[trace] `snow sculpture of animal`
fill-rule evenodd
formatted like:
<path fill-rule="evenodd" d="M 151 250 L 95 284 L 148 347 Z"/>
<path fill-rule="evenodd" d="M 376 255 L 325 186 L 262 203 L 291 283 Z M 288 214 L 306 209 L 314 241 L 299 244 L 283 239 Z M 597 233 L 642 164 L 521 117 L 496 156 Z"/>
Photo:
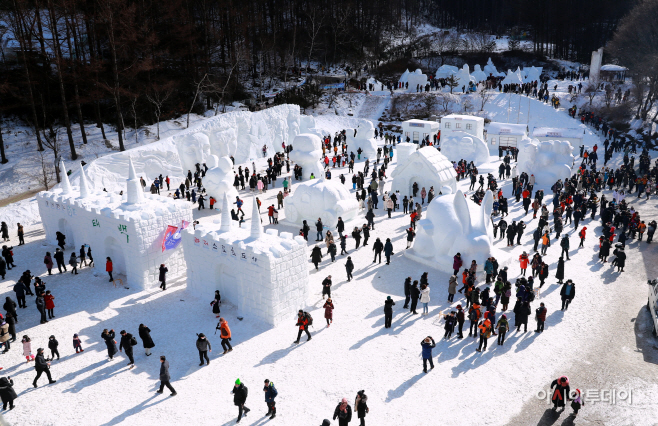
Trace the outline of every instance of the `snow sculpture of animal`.
<path fill-rule="evenodd" d="M 203 164 L 211 154 L 211 148 L 210 141 L 207 135 L 198 131 L 197 133 L 189 133 L 181 136 L 174 139 L 176 143 L 183 172 L 186 174 L 188 170 L 195 170 L 195 163 Z"/>
<path fill-rule="evenodd" d="M 455 194 L 446 194 L 436 197 L 429 205 L 424 219 L 420 220 L 416 231 L 417 235 L 409 257 L 431 265 L 443 271 L 452 273 L 453 256 L 459 252 L 466 265 L 470 265 L 472 260 L 476 260 L 478 268 L 482 268 L 487 258 L 491 256 L 493 240 L 493 229 L 490 218 L 493 206 L 493 195 L 491 191 L 487 191 L 480 207 L 471 201 L 466 199 L 462 191 L 458 190 Z"/>
<path fill-rule="evenodd" d="M 573 147 L 569 141 L 560 140 L 542 141 L 535 140 L 525 143 L 519 150 L 518 161 L 518 170 L 520 173 L 525 172 L 529 175 L 535 174 L 536 185 L 543 186 L 551 186 L 559 179 L 565 180 L 571 176 L 571 169 L 574 160 L 573 153 Z"/>
<path fill-rule="evenodd" d="M 211 155 L 206 163 L 209 167 L 203 180 L 204 186 L 209 196 L 211 196 L 217 201 L 217 205 L 221 207 L 224 194 L 228 196 L 229 200 L 234 200 L 238 193 L 233 185 L 234 177 L 232 160 L 228 157 L 223 157 L 219 158 L 215 155 Z"/>

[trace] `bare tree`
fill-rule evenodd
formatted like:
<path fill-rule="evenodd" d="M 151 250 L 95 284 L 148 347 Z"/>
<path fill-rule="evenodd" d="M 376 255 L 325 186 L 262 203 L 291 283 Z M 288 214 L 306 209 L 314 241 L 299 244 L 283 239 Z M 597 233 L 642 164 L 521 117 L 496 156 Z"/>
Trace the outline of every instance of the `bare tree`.
<path fill-rule="evenodd" d="M 58 166 L 54 168 L 57 182 L 60 182 L 60 176 L 58 168 L 59 166 L 60 153 L 61 149 L 60 145 L 59 134 L 60 129 L 56 129 L 51 126 L 46 129 L 42 129 L 43 142 L 43 146 L 53 152 L 54 163 L 52 164 Z M 45 175 L 49 174 L 43 169 L 47 163 L 44 159 L 43 151 L 40 151 L 41 156 L 40 158 L 42 166 L 42 170 L 36 174 Z M 44 187 L 46 184 L 46 179 L 42 177 Z"/>
<path fill-rule="evenodd" d="M 423 100 L 423 111 L 426 117 L 429 117 L 435 113 L 438 102 L 437 96 L 435 94 L 427 93 L 423 96 L 422 102 Z"/>
<path fill-rule="evenodd" d="M 457 104 L 458 100 L 457 96 L 452 94 L 444 93 L 439 93 L 436 98 L 441 111 L 441 115 L 444 116 L 449 114 L 452 112 L 453 106 Z"/>
<path fill-rule="evenodd" d="M 456 78 L 454 74 L 452 75 L 450 75 L 446 80 L 446 85 L 449 86 L 451 95 L 453 93 L 453 89 L 459 85 L 459 83 Z"/>
<path fill-rule="evenodd" d="M 479 111 L 483 111 L 485 106 L 490 100 L 494 95 L 493 91 L 489 90 L 482 84 L 478 93 L 480 100 L 481 106 L 481 110 Z"/>
<path fill-rule="evenodd" d="M 137 116 L 137 109 L 136 107 L 139 96 L 136 94 L 134 94 L 131 99 L 130 108 L 131 114 L 133 118 L 134 122 L 135 140 L 137 144 L 138 142 L 138 136 L 139 132 Z"/>
<path fill-rule="evenodd" d="M 589 100 L 589 105 L 592 106 L 592 104 L 593 100 L 599 92 L 598 91 L 598 82 L 594 80 L 593 81 L 589 83 L 587 87 L 585 88 L 584 93 L 588 96 Z"/>
<path fill-rule="evenodd" d="M 308 73 L 308 68 L 310 68 L 310 63 L 312 55 L 316 42 L 319 32 L 322 27 L 325 16 L 324 10 L 317 6 L 314 6 L 307 14 L 307 30 L 308 34 L 309 50 L 307 58 L 307 75 Z"/>
<path fill-rule="evenodd" d="M 188 109 L 187 117 L 186 128 L 189 128 L 190 122 L 190 115 L 194 107 L 194 106 L 199 94 L 202 90 L 204 81 L 205 81 L 208 76 L 207 72 L 201 79 L 198 83 L 195 84 L 195 92 L 189 111 Z"/>
<path fill-rule="evenodd" d="M 36 156 L 37 161 L 37 167 L 31 167 L 22 173 L 32 180 L 36 182 L 47 191 L 55 184 L 59 181 L 59 177 L 56 173 L 55 167 L 48 157 L 45 151 L 38 151 L 32 155 Z"/>
<path fill-rule="evenodd" d="M 154 107 L 154 113 L 156 116 L 156 125 L 157 133 L 156 140 L 160 140 L 159 128 L 160 118 L 162 114 L 162 108 L 165 102 L 167 101 L 174 91 L 173 84 L 169 83 L 162 86 L 153 85 L 150 90 L 146 92 L 146 96 L 149 101 Z"/>

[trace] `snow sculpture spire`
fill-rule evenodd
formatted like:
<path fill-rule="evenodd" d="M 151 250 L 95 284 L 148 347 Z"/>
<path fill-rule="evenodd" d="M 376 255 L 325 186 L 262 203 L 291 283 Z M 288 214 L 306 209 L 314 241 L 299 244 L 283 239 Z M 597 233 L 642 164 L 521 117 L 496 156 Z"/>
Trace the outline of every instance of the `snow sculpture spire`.
<path fill-rule="evenodd" d="M 253 202 L 252 212 L 251 227 L 251 238 L 257 239 L 261 237 L 263 233 L 263 229 L 260 221 L 260 217 L 258 207 L 258 203 L 254 195 Z"/>
<path fill-rule="evenodd" d="M 89 187 L 82 163 L 80 163 L 80 171 L 81 169 L 80 178 L 80 198 L 86 198 L 89 194 L 90 192 Z"/>
<path fill-rule="evenodd" d="M 61 157 L 59 168 L 61 176 L 61 180 L 62 194 L 70 194 L 71 192 L 71 187 L 66 170 L 65 165 L 62 158 Z"/>
<path fill-rule="evenodd" d="M 138 204 L 142 202 L 144 198 L 142 187 L 140 181 L 137 177 L 132 160 L 129 156 L 129 176 L 127 182 L 127 204 Z"/>
<path fill-rule="evenodd" d="M 232 218 L 229 209 L 229 204 L 228 195 L 225 193 L 223 197 L 222 206 L 221 217 L 220 232 L 229 232 L 231 229 L 231 224 Z"/>

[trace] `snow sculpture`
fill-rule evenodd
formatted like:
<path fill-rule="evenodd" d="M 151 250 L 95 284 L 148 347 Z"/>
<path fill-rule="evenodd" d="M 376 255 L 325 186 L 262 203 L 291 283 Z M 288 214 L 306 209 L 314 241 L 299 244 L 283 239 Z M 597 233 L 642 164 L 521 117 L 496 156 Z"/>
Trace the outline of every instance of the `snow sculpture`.
<path fill-rule="evenodd" d="M 450 137 L 441 140 L 441 151 L 450 161 L 458 161 L 462 159 L 469 161 L 473 161 L 476 166 L 478 166 L 489 161 L 489 151 L 485 142 L 480 138 L 469 134 L 465 132 L 453 132 Z"/>
<path fill-rule="evenodd" d="M 490 76 L 488 75 L 493 75 L 495 77 L 503 77 L 506 75 L 503 73 L 498 72 L 491 59 L 492 58 L 488 58 L 488 61 L 486 66 L 485 64 L 484 71 L 488 78 Z"/>
<path fill-rule="evenodd" d="M 219 201 L 226 195 L 233 200 L 238 194 L 237 190 L 233 187 L 234 176 L 233 169 L 233 163 L 229 157 L 224 157 L 218 158 L 214 154 L 207 160 L 208 169 L 203 179 L 203 183 L 208 195 Z"/>
<path fill-rule="evenodd" d="M 477 83 L 484 81 L 488 78 L 488 75 L 483 71 L 482 70 L 480 66 L 476 64 L 474 67 L 474 71 L 470 74 L 475 80 Z"/>
<path fill-rule="evenodd" d="M 210 138 L 205 134 L 200 132 L 196 132 L 174 137 L 178 149 L 180 160 L 184 173 L 187 173 L 188 170 L 193 171 L 195 170 L 195 164 L 203 164 L 211 154 Z"/>
<path fill-rule="evenodd" d="M 397 162 L 398 166 L 404 164 L 410 155 L 414 153 L 419 147 L 419 145 L 414 143 L 409 143 L 403 142 L 405 143 L 400 143 L 396 145 Z"/>
<path fill-rule="evenodd" d="M 322 217 L 322 222 L 328 226 L 333 226 L 337 221 L 338 217 L 342 217 L 343 221 L 347 222 L 356 217 L 358 210 L 358 203 L 345 186 L 337 180 L 318 179 L 296 185 L 294 193 L 286 199 L 285 208 L 286 221 L 301 225 L 304 219 L 311 223 Z"/>
<path fill-rule="evenodd" d="M 525 67 L 524 67 L 523 71 L 524 77 L 524 82 L 529 83 L 536 81 L 540 82 L 540 78 L 542 71 L 543 67 L 535 67 L 533 66 L 529 68 Z"/>
<path fill-rule="evenodd" d="M 168 225 L 180 227 L 183 221 L 192 222 L 191 204 L 184 201 L 143 192 L 131 158 L 125 171 L 128 176 L 126 183 L 124 199 L 116 193 L 90 190 L 85 172 L 80 173 L 81 187 L 71 187 L 66 176 L 61 186 L 37 194 L 37 202 L 47 241 L 56 245 L 56 231 L 66 234 L 67 247 L 76 251 L 84 244 L 88 244 L 92 249 L 97 261 L 94 265 L 98 274 L 105 274 L 105 258 L 109 256 L 113 260 L 114 278 L 121 278 L 124 285 L 144 290 L 158 286 L 158 266 L 163 263 L 169 268 L 168 279 L 174 279 L 186 273 L 181 247 L 162 252 L 162 240 Z"/>
<path fill-rule="evenodd" d="M 518 163 L 518 173 L 526 172 L 529 175 L 535 174 L 536 185 L 547 188 L 551 186 L 559 179 L 565 180 L 571 176 L 571 169 L 574 161 L 573 148 L 570 142 L 561 140 L 542 141 L 532 140 L 524 137 L 524 144 L 519 148 Z"/>
<path fill-rule="evenodd" d="M 463 86 L 467 91 L 471 82 L 476 83 L 475 78 L 471 77 L 469 70 L 469 66 L 466 64 L 464 64 L 463 68 L 459 70 L 455 76 L 458 83 L 457 89 L 461 89 Z"/>
<path fill-rule="evenodd" d="M 288 323 L 298 310 L 306 307 L 308 293 L 308 261 L 307 244 L 301 236 L 293 237 L 291 233 L 283 232 L 279 236 L 277 230 L 269 230 L 263 234 L 259 220 L 252 224 L 252 229 L 231 227 L 228 200 L 224 198 L 221 224 L 220 228 L 211 228 L 206 225 L 197 225 L 194 231 L 190 226 L 182 234 L 182 241 L 187 267 L 187 285 L 189 291 L 201 298 L 205 298 L 216 290 L 220 290 L 223 300 L 236 305 L 238 310 L 238 316 L 250 318 L 275 326 L 282 323 Z"/>
<path fill-rule="evenodd" d="M 493 195 L 491 191 L 487 191 L 480 207 L 466 198 L 460 189 L 454 194 L 446 194 L 436 197 L 429 205 L 424 219 L 418 222 L 417 233 L 413 248 L 404 253 L 413 260 L 435 267 L 444 272 L 453 273 L 452 264 L 454 255 L 459 252 L 464 261 L 464 265 L 470 265 L 472 260 L 476 260 L 479 270 L 483 267 L 486 259 L 491 256 L 493 241 L 493 230 L 490 217 L 493 206 Z"/>
<path fill-rule="evenodd" d="M 391 175 L 393 179 L 391 193 L 399 190 L 402 196 L 412 194 L 412 187 L 414 182 L 418 183 L 419 188 L 425 187 L 427 191 L 433 186 L 437 196 L 441 187 L 447 186 L 456 191 L 456 173 L 452 164 L 443 154 L 433 147 L 425 147 L 408 154 L 405 154 L 404 158 L 398 157 L 398 165 L 393 171 Z M 397 147 L 404 145 L 414 145 L 412 144 L 401 144 Z M 399 147 L 398 149 L 398 155 L 400 155 Z"/>
<path fill-rule="evenodd" d="M 237 149 L 237 142 L 238 136 L 235 128 L 228 128 L 228 129 L 216 131 L 210 139 L 211 150 L 212 154 L 218 157 L 225 157 L 235 156 Z"/>
<path fill-rule="evenodd" d="M 501 84 L 505 85 L 508 84 L 516 84 L 520 85 L 523 84 L 523 77 L 522 73 L 518 67 L 517 69 L 514 73 L 510 70 L 509 69 L 506 76 L 503 80 Z"/>
<path fill-rule="evenodd" d="M 407 76 L 408 84 L 409 82 L 408 89 L 408 93 L 417 92 L 417 86 L 424 88 L 428 81 L 427 75 L 423 74 L 421 69 L 417 69 L 412 73 Z"/>
<path fill-rule="evenodd" d="M 300 118 L 299 129 L 299 133 L 307 133 L 316 135 L 321 138 L 323 137 L 321 131 L 316 128 L 315 117 L 311 116 L 302 115 Z M 294 137 L 289 140 L 294 140 Z"/>
<path fill-rule="evenodd" d="M 408 77 L 410 73 L 408 69 L 406 69 L 404 73 L 401 76 L 398 81 L 398 83 L 402 83 L 402 84 L 404 88 L 404 84 L 408 82 Z"/>
<path fill-rule="evenodd" d="M 356 154 L 358 149 L 361 148 L 362 152 L 361 156 L 361 160 L 369 159 L 372 161 L 376 156 L 377 145 L 374 135 L 375 128 L 371 121 L 364 121 L 357 126 L 357 135 L 354 137 L 354 129 L 346 129 L 347 140 L 347 144 L 351 151 Z"/>
<path fill-rule="evenodd" d="M 323 167 L 320 161 L 322 154 L 322 142 L 318 136 L 311 134 L 301 134 L 296 136 L 293 142 L 293 151 L 290 152 L 290 159 L 295 163 L 302 167 L 302 179 L 309 180 L 312 173 L 317 179 L 323 176 Z"/>
<path fill-rule="evenodd" d="M 436 74 L 436 78 L 447 78 L 451 76 L 452 75 L 457 74 L 459 70 L 457 67 L 449 65 L 442 65 L 442 66 L 438 68 Z"/>

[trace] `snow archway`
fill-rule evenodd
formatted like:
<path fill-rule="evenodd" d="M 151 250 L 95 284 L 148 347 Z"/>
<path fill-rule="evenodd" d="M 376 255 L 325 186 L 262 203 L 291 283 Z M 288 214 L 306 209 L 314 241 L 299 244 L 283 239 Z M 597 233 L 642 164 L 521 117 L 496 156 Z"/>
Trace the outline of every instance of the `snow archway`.
<path fill-rule="evenodd" d="M 113 265 L 113 273 L 115 277 L 120 274 L 123 275 L 127 275 L 126 264 L 125 258 L 123 252 L 123 250 L 116 239 L 112 236 L 108 236 L 105 240 L 104 245 L 105 252 L 105 256 L 111 258 Z M 104 262 L 100 263 L 104 265 Z"/>
<path fill-rule="evenodd" d="M 65 235 L 66 238 L 65 243 L 65 247 L 75 249 L 76 245 L 75 246 L 75 241 L 73 229 L 65 218 L 61 218 L 58 222 L 58 231 Z"/>

